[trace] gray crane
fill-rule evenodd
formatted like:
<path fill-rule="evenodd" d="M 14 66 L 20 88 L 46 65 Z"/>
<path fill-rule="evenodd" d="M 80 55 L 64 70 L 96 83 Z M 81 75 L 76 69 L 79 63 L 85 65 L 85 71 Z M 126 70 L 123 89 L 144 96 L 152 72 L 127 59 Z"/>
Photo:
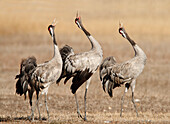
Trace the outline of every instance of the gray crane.
<path fill-rule="evenodd" d="M 54 46 L 54 52 L 53 57 L 50 61 L 46 61 L 46 62 L 33 67 L 34 68 L 28 68 L 28 71 L 24 73 L 30 72 L 28 74 L 24 74 L 29 76 L 28 81 L 26 78 L 24 82 L 28 82 L 28 87 L 27 89 L 30 101 L 31 110 L 32 112 L 30 117 L 28 118 L 31 119 L 32 117 L 32 122 L 34 119 L 34 109 L 32 105 L 32 98 L 34 91 L 36 91 L 37 97 L 36 105 L 39 113 L 39 118 L 41 121 L 41 116 L 39 108 L 39 100 L 42 94 L 45 94 L 45 104 L 48 117 L 48 121 L 49 119 L 49 112 L 47 104 L 47 98 L 48 88 L 49 88 L 51 84 L 55 83 L 58 78 L 60 77 L 62 70 L 62 60 L 57 43 L 55 38 L 55 34 L 54 31 L 56 23 L 55 20 L 54 20 L 52 24 L 48 26 L 48 30 L 52 38 L 52 39 Z M 30 59 L 28 58 L 26 61 L 27 61 Z M 41 93 L 39 97 L 39 95 L 40 91 Z M 26 67 L 28 66 L 27 64 Z"/>
<path fill-rule="evenodd" d="M 73 77 L 72 81 L 71 90 L 75 97 L 77 108 L 78 117 L 80 117 L 86 121 L 86 97 L 88 88 L 91 80 L 91 76 L 95 73 L 97 69 L 100 65 L 102 61 L 103 56 L 103 52 L 101 47 L 99 43 L 94 38 L 84 27 L 81 20 L 80 16 L 77 15 L 75 21 L 75 22 L 79 28 L 83 31 L 89 40 L 90 42 L 92 47 L 90 51 L 85 52 L 76 54 L 74 53 L 72 48 L 66 45 L 61 49 L 60 50 L 63 61 L 63 71 L 61 76 L 57 82 L 58 84 L 62 78 L 65 78 L 64 83 L 65 83 L 72 77 Z M 79 104 L 78 104 L 76 92 L 77 90 L 85 81 L 86 83 L 85 94 L 84 96 L 85 114 L 84 118 L 81 116 L 79 108 Z"/>
<path fill-rule="evenodd" d="M 136 113 L 137 117 L 138 116 L 138 112 L 135 104 L 134 97 L 134 93 L 136 81 L 137 77 L 140 75 L 143 70 L 146 63 L 147 58 L 145 53 L 144 52 L 129 36 L 125 30 L 122 24 L 120 24 L 119 31 L 119 32 L 123 37 L 129 41 L 133 48 L 135 52 L 135 56 L 131 59 L 122 63 L 117 63 L 114 57 L 113 56 L 109 57 L 108 57 L 104 60 L 103 61 L 100 67 L 99 75 L 102 82 L 103 88 L 103 90 L 108 92 L 109 96 L 112 97 L 112 90 L 117 87 L 119 87 L 124 84 L 125 84 L 125 90 L 123 95 L 121 99 L 121 109 L 120 116 L 122 116 L 122 112 L 125 94 L 128 90 L 130 86 L 132 93 L 132 102 L 134 106 Z"/>

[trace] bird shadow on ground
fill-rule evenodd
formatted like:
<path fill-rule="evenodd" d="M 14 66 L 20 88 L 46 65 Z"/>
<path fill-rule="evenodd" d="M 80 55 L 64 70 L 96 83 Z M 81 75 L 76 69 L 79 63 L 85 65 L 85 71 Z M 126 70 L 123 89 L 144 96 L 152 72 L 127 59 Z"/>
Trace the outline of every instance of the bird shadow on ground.
<path fill-rule="evenodd" d="M 26 121 L 30 121 L 28 117 L 11 117 L 7 116 L 9 117 L 0 117 L 0 122 L 4 122 L 17 121 L 22 121 L 20 120 Z M 46 121 L 47 120 L 44 116 L 41 120 L 42 121 Z M 35 121 L 39 121 L 39 118 L 37 117 L 34 118 Z"/>

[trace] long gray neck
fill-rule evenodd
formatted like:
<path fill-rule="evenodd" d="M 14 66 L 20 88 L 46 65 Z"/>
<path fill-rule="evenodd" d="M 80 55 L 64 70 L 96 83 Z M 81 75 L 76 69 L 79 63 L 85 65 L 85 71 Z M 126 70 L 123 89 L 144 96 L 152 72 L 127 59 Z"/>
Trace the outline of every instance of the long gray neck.
<path fill-rule="evenodd" d="M 54 44 L 57 45 L 57 44 L 54 31 L 53 30 L 53 34 L 52 39 Z"/>
<path fill-rule="evenodd" d="M 88 38 L 91 44 L 92 48 L 90 48 L 94 50 L 95 49 L 100 52 L 102 53 L 102 49 L 100 45 L 96 39 L 95 41 L 95 37 L 94 39 L 91 34 L 86 30 L 82 24 L 81 23 L 81 28 Z"/>
<path fill-rule="evenodd" d="M 135 56 L 140 56 L 145 59 L 146 57 L 146 55 L 142 49 L 130 38 L 128 34 L 126 34 L 126 37 L 127 39 L 131 44 L 135 52 Z"/>
<path fill-rule="evenodd" d="M 62 62 L 62 60 L 59 50 L 56 40 L 54 32 L 53 31 L 52 41 L 53 39 L 54 49 L 54 53 L 53 58 L 57 58 L 58 62 Z"/>

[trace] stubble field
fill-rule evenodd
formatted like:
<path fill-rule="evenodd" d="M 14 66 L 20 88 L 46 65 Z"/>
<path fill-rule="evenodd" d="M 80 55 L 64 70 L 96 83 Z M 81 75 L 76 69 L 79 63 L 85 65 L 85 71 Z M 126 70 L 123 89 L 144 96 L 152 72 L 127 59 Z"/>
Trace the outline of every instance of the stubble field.
<path fill-rule="evenodd" d="M 59 48 L 67 44 L 73 47 L 75 53 L 87 51 L 91 48 L 89 41 L 84 34 L 76 25 L 74 21 L 77 9 L 82 18 L 82 21 L 87 30 L 99 41 L 103 49 L 104 58 L 108 56 L 114 56 L 118 62 L 126 61 L 134 56 L 134 52 L 131 46 L 118 32 L 119 21 L 123 22 L 125 28 L 131 37 L 145 52 L 148 59 L 144 70 L 137 80 L 135 91 L 135 99 L 140 100 L 136 102 L 139 115 L 139 117 L 136 116 L 131 99 L 131 90 L 126 94 L 122 118 L 119 116 L 120 110 L 121 97 L 124 91 L 124 86 L 118 88 L 113 91 L 113 98 L 111 98 L 102 90 L 102 86 L 99 77 L 98 70 L 93 76 L 87 95 L 87 116 L 88 122 L 85 122 L 77 116 L 75 99 L 70 89 L 71 81 L 69 81 L 65 86 L 61 80 L 59 86 L 54 84 L 50 87 L 48 95 L 48 103 L 51 123 L 135 123 L 170 123 L 170 78 L 170 19 L 169 13 L 170 9 L 170 2 L 167 0 L 162 1 L 160 0 L 145 0 L 141 1 L 131 0 L 112 1 L 96 0 L 91 1 L 89 0 L 68 0 L 61 0 L 37 1 L 32 0 L 28 1 L 12 0 L 2 0 L 0 3 L 1 12 L 0 10 L 0 122 L 17 123 L 29 123 L 27 116 L 31 114 L 28 99 L 25 102 L 23 96 L 18 96 L 15 92 L 15 75 L 19 73 L 19 70 L 21 59 L 30 56 L 36 56 L 38 64 L 51 59 L 53 55 L 53 48 L 51 39 L 47 29 L 55 17 L 59 22 L 56 26 L 55 31 Z M 77 92 L 81 112 L 84 116 L 84 103 L 83 105 L 84 91 L 84 84 Z M 47 117 L 44 102 L 41 100 L 41 111 L 42 117 Z M 46 120 L 40 121 L 36 120 L 35 123 L 46 123 Z M 35 113 L 35 117 L 38 118 L 38 113 L 36 109 Z"/>

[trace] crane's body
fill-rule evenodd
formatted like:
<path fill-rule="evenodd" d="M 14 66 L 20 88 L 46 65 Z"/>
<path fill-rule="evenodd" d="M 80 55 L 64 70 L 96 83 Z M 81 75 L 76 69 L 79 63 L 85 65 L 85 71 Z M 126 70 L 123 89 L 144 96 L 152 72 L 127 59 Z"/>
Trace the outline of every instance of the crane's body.
<path fill-rule="evenodd" d="M 39 98 L 39 92 L 41 92 L 41 93 L 40 97 L 42 94 L 45 94 L 45 101 L 46 109 L 48 117 L 48 121 L 49 119 L 49 113 L 47 103 L 47 95 L 49 86 L 57 81 L 60 76 L 62 71 L 62 60 L 57 43 L 56 43 L 54 30 L 56 23 L 54 25 L 54 23 L 51 25 L 49 25 L 48 29 L 53 41 L 54 47 L 54 54 L 52 59 L 51 60 L 44 63 L 38 65 L 33 68 L 29 68 L 27 69 L 29 70 L 25 71 L 26 75 L 29 75 L 27 79 L 25 77 L 24 82 L 28 82 L 28 86 L 27 89 L 30 101 L 31 110 L 32 112 L 30 117 L 28 118 L 31 119 L 31 117 L 33 122 L 34 118 L 34 109 L 36 109 L 32 107 L 32 98 L 34 91 L 36 91 L 37 99 L 36 104 L 39 114 L 39 118 L 41 121 L 41 118 L 39 106 L 39 102 L 40 96 Z M 26 67 L 28 66 L 30 64 L 27 64 Z M 28 61 L 30 58 L 27 59 L 27 60 Z"/>
<path fill-rule="evenodd" d="M 82 119 L 86 120 L 86 98 L 87 90 L 89 86 L 91 80 L 91 76 L 95 73 L 100 64 L 101 64 L 103 56 L 103 52 L 101 47 L 97 40 L 96 41 L 92 35 L 85 29 L 81 22 L 80 16 L 75 19 L 75 22 L 78 26 L 86 35 L 90 41 L 92 47 L 90 51 L 85 52 L 77 54 L 74 54 L 74 53 L 71 47 L 67 46 L 64 46 L 60 51 L 63 61 L 63 71 L 61 76 L 57 82 L 57 83 L 63 78 L 65 78 L 64 83 L 65 83 L 73 76 L 71 88 L 72 92 L 75 96 L 77 108 L 78 117 L 82 117 L 79 110 L 79 107 L 76 94 L 77 89 L 85 82 L 86 82 L 85 95 L 84 95 L 85 113 L 85 117 Z"/>
<path fill-rule="evenodd" d="M 124 84 L 125 84 L 125 91 L 122 97 L 121 111 L 120 116 L 122 116 L 122 109 L 124 100 L 124 96 L 127 91 L 128 91 L 129 87 L 131 87 L 132 93 L 132 101 L 134 105 L 136 111 L 137 117 L 138 115 L 138 114 L 134 100 L 134 91 L 136 82 L 136 78 L 140 75 L 143 70 L 146 63 L 147 58 L 146 55 L 142 49 L 131 39 L 130 38 L 123 27 L 121 26 L 119 29 L 119 33 L 130 42 L 135 52 L 135 56 L 131 59 L 122 63 L 117 63 L 114 57 L 107 57 L 102 63 L 100 67 L 100 78 L 102 82 L 104 92 L 106 90 L 110 96 L 111 98 L 112 96 L 112 90 L 117 87 L 119 87 Z"/>

